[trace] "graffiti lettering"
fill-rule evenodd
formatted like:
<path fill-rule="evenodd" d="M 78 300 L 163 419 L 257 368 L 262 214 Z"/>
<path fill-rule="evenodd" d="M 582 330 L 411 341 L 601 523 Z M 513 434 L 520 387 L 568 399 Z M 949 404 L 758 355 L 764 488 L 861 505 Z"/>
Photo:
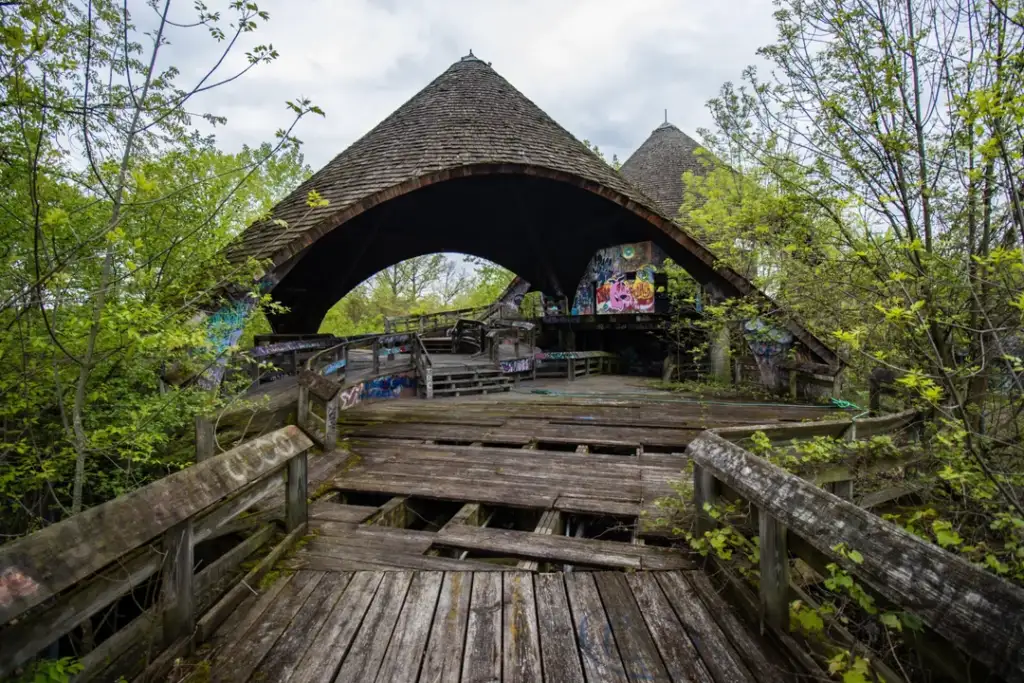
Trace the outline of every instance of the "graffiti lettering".
<path fill-rule="evenodd" d="M 500 362 L 500 368 L 503 373 L 512 373 L 529 371 L 532 367 L 530 358 L 519 358 Z"/>
<path fill-rule="evenodd" d="M 339 409 L 344 410 L 355 407 L 359 403 L 362 389 L 362 385 L 357 385 L 342 391 L 339 396 Z"/>
<path fill-rule="evenodd" d="M 333 362 L 324 367 L 322 371 L 323 376 L 329 375 L 339 371 L 345 367 L 348 362 L 344 359 L 340 359 Z"/>
<path fill-rule="evenodd" d="M 7 568 L 0 576 L 0 605 L 8 605 L 16 598 L 28 596 L 38 591 L 39 584 L 20 570 L 16 568 Z"/>

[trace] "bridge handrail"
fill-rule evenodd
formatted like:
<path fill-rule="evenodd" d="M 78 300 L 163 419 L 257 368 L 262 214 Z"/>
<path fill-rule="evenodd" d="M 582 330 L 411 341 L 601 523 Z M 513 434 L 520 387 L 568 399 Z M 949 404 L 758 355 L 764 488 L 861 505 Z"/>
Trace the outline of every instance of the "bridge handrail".
<path fill-rule="evenodd" d="M 418 381 L 423 384 L 425 398 L 433 398 L 433 362 L 421 338 L 418 334 L 411 334 L 411 351 L 413 358 L 413 363 L 416 370 Z"/>
<path fill-rule="evenodd" d="M 787 534 L 829 561 L 837 563 L 875 594 L 919 617 L 931 630 L 1008 681 L 1024 681 L 1024 590 L 1018 587 L 829 492 L 745 450 L 720 432 L 730 432 L 733 437 L 750 427 L 706 431 L 689 445 L 686 452 L 694 462 L 694 505 L 700 516 L 698 530 L 709 528 L 713 523 L 704 511 L 705 503 L 715 504 L 722 484 L 757 508 L 760 540 L 760 591 L 765 620 L 776 629 L 789 630 L 789 569 Z M 874 427 L 900 424 L 907 416 L 903 414 L 879 418 Z M 853 421 L 817 423 L 819 436 L 840 424 L 852 425 Z M 848 559 L 852 549 L 861 554 L 859 563 Z M 786 426 L 775 431 L 791 430 L 799 425 Z"/>
<path fill-rule="evenodd" d="M 0 547 L 0 677 L 10 671 L 157 572 L 162 573 L 159 599 L 165 645 L 191 634 L 195 628 L 194 597 L 214 579 L 193 573 L 193 547 L 200 541 L 217 536 L 228 523 L 280 485 L 272 476 L 287 470 L 285 517 L 289 532 L 306 523 L 306 453 L 313 443 L 297 426 L 288 426 L 239 446 Z M 233 559 L 240 561 L 254 550 L 252 537 L 241 544 L 247 552 Z M 270 528 L 255 535 L 262 543 L 269 539 Z M 213 563 L 205 572 L 223 573 Z M 142 551 L 156 545 L 157 552 Z"/>

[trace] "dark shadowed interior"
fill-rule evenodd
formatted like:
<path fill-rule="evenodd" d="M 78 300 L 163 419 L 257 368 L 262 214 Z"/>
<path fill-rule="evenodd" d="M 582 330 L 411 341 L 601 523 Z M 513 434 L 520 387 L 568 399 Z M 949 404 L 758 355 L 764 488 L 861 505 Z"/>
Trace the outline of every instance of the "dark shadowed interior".
<path fill-rule="evenodd" d="M 707 282 L 714 272 L 661 228 L 612 201 L 567 182 L 520 174 L 492 174 L 442 181 L 383 202 L 327 233 L 283 266 L 284 275 L 272 292 L 275 299 L 290 309 L 271 320 L 276 333 L 315 333 L 330 307 L 361 282 L 386 267 L 412 257 L 437 252 L 460 252 L 485 258 L 516 273 L 544 291 L 572 294 L 596 250 L 625 242 L 653 240 L 699 281 Z"/>

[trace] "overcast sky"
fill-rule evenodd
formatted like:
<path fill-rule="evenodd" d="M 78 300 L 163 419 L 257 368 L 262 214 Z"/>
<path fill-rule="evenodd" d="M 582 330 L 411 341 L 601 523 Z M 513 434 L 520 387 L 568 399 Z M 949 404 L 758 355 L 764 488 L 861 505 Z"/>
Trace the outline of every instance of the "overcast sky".
<path fill-rule="evenodd" d="M 773 39 L 772 4 L 764 0 L 259 0 L 260 8 L 270 11 L 270 22 L 253 35 L 256 42 L 271 43 L 280 53 L 279 59 L 206 96 L 192 108 L 228 117 L 228 125 L 217 133 L 221 146 L 229 150 L 267 140 L 289 119 L 283 101 L 300 96 L 309 97 L 326 111 L 326 118 L 305 120 L 298 130 L 308 162 L 317 169 L 406 101 L 470 49 L 580 139 L 589 139 L 610 157 L 614 152 L 624 161 L 662 120 L 665 108 L 671 121 L 691 135 L 711 123 L 704 103 L 728 80 L 738 80 L 745 65 L 758 62 L 754 50 Z M 168 61 L 182 69 L 180 86 L 196 80 L 216 58 L 216 45 L 193 32 L 188 34 L 172 33 Z M 170 18 L 181 20 L 190 16 L 191 1 L 176 0 Z M 207 0 L 211 8 L 223 3 Z"/>

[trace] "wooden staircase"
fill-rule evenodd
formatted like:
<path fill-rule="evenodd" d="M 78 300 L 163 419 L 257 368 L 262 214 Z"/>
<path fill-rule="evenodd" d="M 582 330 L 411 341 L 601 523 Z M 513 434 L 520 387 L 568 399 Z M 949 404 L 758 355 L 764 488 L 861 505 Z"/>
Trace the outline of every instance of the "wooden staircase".
<path fill-rule="evenodd" d="M 428 336 L 421 336 L 424 348 L 431 354 L 448 354 L 452 353 L 452 337 L 441 331 L 439 331 Z"/>
<path fill-rule="evenodd" d="M 475 367 L 434 367 L 433 378 L 433 396 L 462 396 L 510 391 L 515 379 L 510 375 L 503 374 L 498 368 L 485 366 Z M 421 387 L 420 391 L 422 396 L 424 391 Z"/>

